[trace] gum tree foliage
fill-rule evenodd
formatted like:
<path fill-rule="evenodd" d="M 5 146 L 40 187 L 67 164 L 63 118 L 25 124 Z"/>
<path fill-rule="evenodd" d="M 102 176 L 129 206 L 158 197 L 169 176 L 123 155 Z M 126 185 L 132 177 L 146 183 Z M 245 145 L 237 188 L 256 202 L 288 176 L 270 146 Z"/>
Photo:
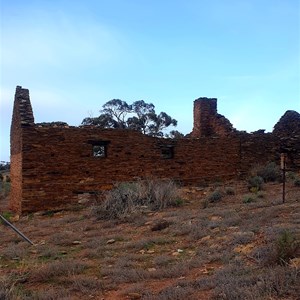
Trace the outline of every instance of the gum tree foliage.
<path fill-rule="evenodd" d="M 177 126 L 177 120 L 174 119 L 165 112 L 160 112 L 158 115 L 155 111 L 155 106 L 151 103 L 147 103 L 143 100 L 136 101 L 131 104 L 127 104 L 126 102 L 119 99 L 114 99 L 105 103 L 100 111 L 100 115 L 97 117 L 88 117 L 83 120 L 81 125 L 92 125 L 104 128 L 118 128 L 125 129 L 125 128 L 139 131 L 150 136 L 163 137 L 164 135 L 163 130 L 171 126 Z M 178 138 L 183 136 L 177 131 L 174 130 L 165 136 L 173 138 Z"/>
<path fill-rule="evenodd" d="M 0 161 L 0 171 L 9 170 L 10 168 L 10 162 Z"/>

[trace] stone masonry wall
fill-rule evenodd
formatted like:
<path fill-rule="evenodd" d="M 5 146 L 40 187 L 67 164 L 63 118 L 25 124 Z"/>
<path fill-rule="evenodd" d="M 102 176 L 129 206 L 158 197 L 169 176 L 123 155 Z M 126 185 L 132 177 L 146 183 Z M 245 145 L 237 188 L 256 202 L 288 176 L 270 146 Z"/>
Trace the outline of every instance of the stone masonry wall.
<path fill-rule="evenodd" d="M 102 129 L 95 127 L 70 127 L 63 123 L 53 123 L 50 127 L 46 124 L 34 124 L 34 120 L 28 90 L 17 87 L 11 129 L 11 173 L 12 185 L 10 205 L 13 210 L 20 212 L 29 212 L 48 209 L 65 208 L 78 202 L 81 196 L 86 193 L 92 195 L 109 188 L 118 182 L 150 178 L 173 179 L 182 184 L 195 185 L 222 180 L 245 177 L 253 166 L 257 164 L 265 164 L 270 161 L 279 162 L 281 149 L 287 150 L 291 164 L 296 168 L 300 169 L 299 152 L 298 147 L 300 143 L 299 136 L 294 134 L 289 136 L 285 132 L 283 138 L 280 134 L 286 126 L 276 126 L 281 129 L 275 134 L 258 132 L 254 134 L 236 132 L 228 120 L 221 115 L 217 114 L 216 105 L 216 99 L 199 98 L 195 101 L 194 116 L 194 128 L 189 138 L 175 139 L 152 138 L 135 131 L 116 129 Z"/>
<path fill-rule="evenodd" d="M 93 193 L 111 187 L 115 183 L 121 181 L 131 181 L 139 178 L 143 179 L 151 177 L 162 178 L 171 178 L 185 184 L 193 184 L 220 179 L 233 179 L 240 168 L 240 142 L 238 138 L 192 139 L 173 140 L 153 138 L 134 131 L 91 128 L 80 128 L 74 127 L 66 128 L 28 127 L 23 129 L 23 188 L 22 211 L 32 211 L 64 206 L 78 201 L 78 194 L 85 192 Z M 107 146 L 107 157 L 93 157 L 93 142 L 109 142 Z M 164 158 L 164 148 L 173 150 L 173 158 Z"/>
<path fill-rule="evenodd" d="M 23 172 L 22 165 L 22 149 L 23 141 L 22 137 L 23 127 L 30 126 L 34 125 L 34 120 L 29 94 L 29 90 L 21 87 L 17 85 L 15 96 L 11 128 L 11 168 L 10 173 L 11 181 L 10 204 L 11 208 L 16 211 L 21 211 L 22 197 L 23 189 L 22 180 L 23 182 L 22 173 Z"/>
<path fill-rule="evenodd" d="M 274 141 L 270 135 L 268 141 L 268 147 L 261 147 L 265 141 L 262 137 L 260 143 L 255 142 L 258 137 L 247 135 L 240 137 L 185 139 L 176 140 L 153 138 L 134 131 L 109 129 L 71 127 L 67 128 L 35 127 L 23 128 L 23 186 L 22 211 L 25 212 L 62 207 L 79 202 L 78 198 L 81 193 L 94 193 L 112 187 L 115 182 L 129 181 L 153 177 L 162 179 L 171 178 L 183 184 L 198 184 L 235 178 L 239 175 L 243 176 L 255 164 L 273 160 L 277 157 L 273 151 L 268 151 L 274 147 Z M 103 141 L 107 142 L 107 157 L 93 157 L 93 143 Z M 173 158 L 164 158 L 163 150 L 173 148 Z"/>
<path fill-rule="evenodd" d="M 222 136 L 226 136 L 234 131 L 233 127 L 229 120 L 224 117 L 224 116 L 217 113 L 217 98 L 208 98 L 202 97 L 194 101 L 194 123 L 193 130 L 189 136 L 195 138 L 199 137 Z"/>

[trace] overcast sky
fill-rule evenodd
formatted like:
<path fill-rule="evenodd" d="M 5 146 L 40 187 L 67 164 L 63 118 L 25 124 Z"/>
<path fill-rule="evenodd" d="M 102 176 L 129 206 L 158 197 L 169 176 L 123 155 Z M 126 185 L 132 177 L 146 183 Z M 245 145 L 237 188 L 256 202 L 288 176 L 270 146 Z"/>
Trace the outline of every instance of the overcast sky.
<path fill-rule="evenodd" d="M 188 134 L 193 128 L 193 101 L 200 97 L 218 97 L 218 112 L 226 116 L 237 129 L 251 131 L 262 129 L 270 131 L 286 110 L 300 110 L 300 0 L 88 0 L 84 1 L 70 0 L 1 0 L 1 56 L 0 105 L 1 113 L 0 144 L 0 160 L 9 161 L 9 134 L 15 88 L 18 84 L 29 89 L 36 122 L 64 121 L 72 125 L 79 125 L 86 116 L 96 116 L 104 103 L 114 98 L 118 98 L 130 102 L 142 99 L 155 104 L 157 112 L 164 111 L 178 120 L 177 130 Z"/>

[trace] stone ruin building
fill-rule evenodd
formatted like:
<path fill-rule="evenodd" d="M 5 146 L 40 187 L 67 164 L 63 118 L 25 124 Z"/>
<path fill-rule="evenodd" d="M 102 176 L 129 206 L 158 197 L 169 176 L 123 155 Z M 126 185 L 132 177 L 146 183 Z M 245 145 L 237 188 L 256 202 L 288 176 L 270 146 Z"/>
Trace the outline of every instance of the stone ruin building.
<path fill-rule="evenodd" d="M 78 202 L 79 197 L 96 194 L 102 190 L 111 188 L 116 182 L 130 181 L 152 177 L 162 179 L 171 178 L 184 185 L 197 185 L 212 181 L 245 178 L 253 165 L 266 163 L 273 160 L 279 164 L 281 152 L 287 153 L 289 168 L 300 170 L 300 114 L 294 111 L 287 111 L 275 126 L 272 133 L 264 133 L 263 129 L 251 134 L 237 131 L 225 117 L 217 113 L 217 99 L 201 98 L 194 101 L 194 123 L 192 132 L 183 139 L 170 139 L 150 137 L 139 132 L 126 129 L 105 129 L 89 126 L 74 127 L 62 122 L 35 124 L 28 89 L 17 86 L 15 96 L 11 128 L 11 186 L 10 207 L 18 213 L 67 207 Z"/>

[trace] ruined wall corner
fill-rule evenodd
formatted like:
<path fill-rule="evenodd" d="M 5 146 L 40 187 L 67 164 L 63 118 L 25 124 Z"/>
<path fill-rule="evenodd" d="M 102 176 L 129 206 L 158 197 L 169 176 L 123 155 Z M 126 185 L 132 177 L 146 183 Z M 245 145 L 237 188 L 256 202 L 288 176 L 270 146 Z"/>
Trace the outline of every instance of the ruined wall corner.
<path fill-rule="evenodd" d="M 11 188 L 10 201 L 9 205 L 11 209 L 17 212 L 21 212 L 22 196 L 22 150 L 23 146 L 22 135 L 23 128 L 29 126 L 34 126 L 34 118 L 31 104 L 29 94 L 29 90 L 17 85 L 14 100 L 13 111 L 11 124 L 10 139 L 10 150 L 11 158 L 10 156 L 11 166 L 10 174 L 11 178 Z"/>

